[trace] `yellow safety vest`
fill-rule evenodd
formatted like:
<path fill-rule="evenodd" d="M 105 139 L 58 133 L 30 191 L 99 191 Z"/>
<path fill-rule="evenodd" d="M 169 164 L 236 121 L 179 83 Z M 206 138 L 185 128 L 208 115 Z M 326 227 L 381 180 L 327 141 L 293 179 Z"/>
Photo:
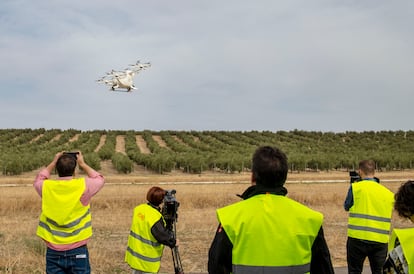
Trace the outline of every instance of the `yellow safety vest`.
<path fill-rule="evenodd" d="M 37 235 L 48 242 L 55 244 L 69 244 L 81 241 L 91 237 L 92 233 L 90 206 L 83 206 L 80 199 L 86 187 L 84 178 L 67 180 L 44 180 L 42 190 L 42 211 L 37 229 Z"/>
<path fill-rule="evenodd" d="M 217 217 L 233 245 L 232 254 L 233 273 L 309 273 L 310 269 L 312 245 L 322 225 L 324 215 L 282 195 L 261 194 L 217 210 Z"/>
<path fill-rule="evenodd" d="M 399 241 L 405 258 L 407 262 L 408 266 L 409 274 L 414 274 L 414 228 L 409 228 L 407 229 L 394 229 L 389 243 L 388 250 L 391 251 L 395 246 L 395 240 L 398 238 Z"/>
<path fill-rule="evenodd" d="M 162 218 L 162 214 L 160 212 L 149 205 L 146 204 L 142 204 L 134 208 L 131 228 L 128 240 L 128 246 L 125 255 L 125 260 L 131 268 L 145 272 L 151 272 L 153 273 L 158 272 L 161 264 L 161 258 L 163 253 L 164 245 L 160 244 L 151 233 L 151 229 L 154 224 Z"/>
<path fill-rule="evenodd" d="M 385 187 L 376 182 L 367 180 L 364 180 L 359 182 L 353 183 L 352 187 L 354 202 L 353 206 L 349 209 L 348 228 L 348 236 L 353 238 L 372 241 L 382 243 L 388 243 L 389 239 L 392 212 L 394 201 L 394 194 Z"/>

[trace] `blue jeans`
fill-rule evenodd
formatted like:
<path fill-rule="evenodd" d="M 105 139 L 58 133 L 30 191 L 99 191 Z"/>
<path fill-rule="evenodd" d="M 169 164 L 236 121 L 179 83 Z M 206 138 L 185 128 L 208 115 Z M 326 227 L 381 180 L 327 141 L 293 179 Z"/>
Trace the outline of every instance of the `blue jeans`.
<path fill-rule="evenodd" d="M 362 240 L 348 237 L 347 242 L 347 252 L 348 274 L 361 274 L 363 269 L 364 260 L 368 257 L 372 274 L 382 274 L 382 267 L 386 259 L 388 246 L 387 243 L 381 243 L 369 241 Z"/>
<path fill-rule="evenodd" d="M 46 274 L 89 274 L 90 272 L 89 255 L 88 250 L 86 245 L 70 250 L 66 251 L 58 251 L 48 248 L 46 254 Z"/>

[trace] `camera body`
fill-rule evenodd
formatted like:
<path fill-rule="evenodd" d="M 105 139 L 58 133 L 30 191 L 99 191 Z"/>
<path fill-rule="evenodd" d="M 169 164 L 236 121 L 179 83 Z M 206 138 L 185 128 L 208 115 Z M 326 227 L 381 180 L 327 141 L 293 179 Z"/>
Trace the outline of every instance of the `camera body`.
<path fill-rule="evenodd" d="M 176 189 L 166 190 L 165 195 L 163 201 L 163 206 L 161 210 L 161 213 L 166 223 L 166 228 L 171 236 L 176 240 L 176 223 L 178 215 L 177 212 L 180 203 L 175 199 Z M 177 244 L 171 248 L 174 266 L 175 274 L 185 274 L 182 267 Z"/>
<path fill-rule="evenodd" d="M 163 206 L 161 212 L 167 224 L 167 228 L 171 228 L 172 224 L 177 220 L 178 216 L 177 212 L 180 203 L 177 201 L 175 196 L 176 190 L 172 189 L 173 190 L 166 190 L 163 202 Z"/>
<path fill-rule="evenodd" d="M 350 182 L 351 184 L 355 182 L 361 181 L 361 178 L 358 172 L 356 171 L 350 171 L 349 174 L 350 178 Z"/>
<path fill-rule="evenodd" d="M 352 183 L 362 181 L 362 179 L 359 174 L 359 173 L 355 171 L 351 171 L 349 172 L 350 180 L 351 185 Z M 380 179 L 377 177 L 373 177 L 374 180 L 378 183 L 380 183 Z"/>

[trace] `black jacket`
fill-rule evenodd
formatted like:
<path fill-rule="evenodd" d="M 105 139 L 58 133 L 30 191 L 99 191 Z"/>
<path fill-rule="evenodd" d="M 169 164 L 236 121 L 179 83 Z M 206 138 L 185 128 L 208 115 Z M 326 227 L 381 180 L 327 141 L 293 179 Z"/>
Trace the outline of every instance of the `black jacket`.
<path fill-rule="evenodd" d="M 173 248 L 176 244 L 176 240 L 173 234 L 173 232 L 169 231 L 164 225 L 163 217 L 161 217 L 151 228 L 151 232 L 152 234 L 158 242 L 171 248 Z M 160 211 L 160 208 L 149 203 L 147 204 L 151 206 L 156 210 Z"/>

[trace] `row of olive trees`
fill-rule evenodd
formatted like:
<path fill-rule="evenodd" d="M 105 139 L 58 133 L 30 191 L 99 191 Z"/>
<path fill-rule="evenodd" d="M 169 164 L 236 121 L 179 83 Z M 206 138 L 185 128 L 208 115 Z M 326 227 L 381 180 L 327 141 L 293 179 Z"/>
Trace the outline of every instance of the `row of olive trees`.
<path fill-rule="evenodd" d="M 290 170 L 297 172 L 312 170 L 355 169 L 360 159 L 370 158 L 375 160 L 379 169 L 412 169 L 414 157 L 414 131 L 402 131 L 366 132 L 358 133 L 354 132 L 336 133 L 329 132 L 287 131 L 270 132 L 248 131 L 250 132 L 230 131 L 99 131 L 60 130 L 56 129 L 50 130 L 41 129 L 31 130 L 0 130 L 0 164 L 3 174 L 14 175 L 39 168 L 49 162 L 54 153 L 64 150 L 81 150 L 89 164 L 99 171 L 101 160 L 111 160 L 114 167 L 121 173 L 128 173 L 132 171 L 134 163 L 158 173 L 163 173 L 175 170 L 192 173 L 201 173 L 207 170 L 225 172 L 240 172 L 251 168 L 251 155 L 258 146 L 263 145 L 279 146 L 288 154 Z M 126 154 L 115 152 L 116 138 L 119 134 L 125 136 L 125 148 Z M 139 134 L 144 139 L 151 154 L 143 154 L 139 149 L 136 143 L 136 138 Z M 162 147 L 153 139 L 156 134 L 166 143 L 166 147 Z M 103 141 L 103 146 L 98 145 Z"/>

